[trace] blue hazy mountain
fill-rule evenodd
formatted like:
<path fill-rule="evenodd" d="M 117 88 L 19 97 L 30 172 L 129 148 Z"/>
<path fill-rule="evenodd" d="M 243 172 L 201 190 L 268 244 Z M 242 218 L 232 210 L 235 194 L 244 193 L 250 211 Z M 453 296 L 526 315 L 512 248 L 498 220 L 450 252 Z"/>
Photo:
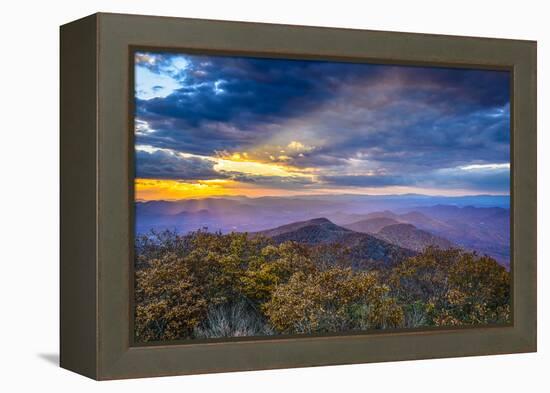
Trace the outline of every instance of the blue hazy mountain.
<path fill-rule="evenodd" d="M 509 264 L 510 252 L 510 225 L 509 196 L 484 195 L 453 197 L 408 194 L 379 196 L 369 195 L 326 195 L 283 197 L 222 197 L 173 201 L 157 201 L 135 202 L 136 233 L 168 229 L 183 233 L 205 228 L 210 231 L 231 232 L 259 232 L 290 224 L 324 217 L 336 225 L 364 233 L 372 233 L 374 230 L 361 230 L 361 223 L 377 218 L 375 233 L 390 225 L 409 224 L 415 227 L 399 226 L 387 230 L 379 239 L 392 240 L 398 246 L 409 248 L 411 244 L 433 238 L 438 244 L 451 244 L 492 256 L 505 265 Z M 399 245 L 400 235 L 410 240 Z"/>

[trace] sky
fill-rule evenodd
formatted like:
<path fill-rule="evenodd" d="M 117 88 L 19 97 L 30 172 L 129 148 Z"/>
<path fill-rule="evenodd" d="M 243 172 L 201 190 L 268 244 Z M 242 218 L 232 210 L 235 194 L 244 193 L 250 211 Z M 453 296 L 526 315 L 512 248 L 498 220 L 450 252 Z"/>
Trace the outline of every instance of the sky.
<path fill-rule="evenodd" d="M 508 195 L 510 180 L 510 74 L 505 71 L 481 70 L 221 56 L 208 56 L 161 52 L 135 52 L 135 100 L 136 200 L 172 200 L 227 195 L 243 195 L 251 197 L 320 194 L 383 194 L 470 195 L 485 194 Z"/>

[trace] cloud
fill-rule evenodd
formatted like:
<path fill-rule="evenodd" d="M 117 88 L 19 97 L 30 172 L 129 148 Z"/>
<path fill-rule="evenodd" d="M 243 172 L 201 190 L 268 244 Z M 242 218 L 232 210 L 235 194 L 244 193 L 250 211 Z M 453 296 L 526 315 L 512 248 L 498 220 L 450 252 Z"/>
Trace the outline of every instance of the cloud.
<path fill-rule="evenodd" d="M 318 184 L 313 178 L 300 176 L 288 176 L 284 177 L 276 176 L 261 176 L 234 172 L 230 173 L 226 173 L 232 180 L 245 183 L 249 183 L 265 187 L 270 187 L 282 189 L 294 189 L 298 187 L 309 186 L 314 186 Z"/>
<path fill-rule="evenodd" d="M 510 182 L 510 173 L 509 164 L 489 164 L 467 167 L 445 168 L 423 173 L 413 173 L 382 175 L 348 175 L 323 176 L 319 179 L 325 183 L 335 186 L 370 187 L 411 186 L 422 188 L 456 189 L 469 190 L 481 192 L 489 192 L 504 193 L 509 192 Z"/>
<path fill-rule="evenodd" d="M 465 170 L 469 171 L 474 170 L 489 170 L 510 169 L 510 164 L 508 163 L 497 163 L 495 164 L 473 164 L 460 167 L 461 170 Z"/>
<path fill-rule="evenodd" d="M 200 180 L 217 179 L 226 177 L 213 169 L 215 162 L 207 159 L 192 157 L 184 157 L 173 152 L 160 150 L 152 151 L 136 150 L 135 160 L 136 166 L 136 178 L 166 179 L 189 180 Z"/>
<path fill-rule="evenodd" d="M 509 164 L 484 164 L 476 168 L 472 165 L 469 169 L 457 168 L 444 169 L 437 171 L 431 176 L 424 179 L 424 184 L 447 188 L 466 189 L 480 191 L 506 193 L 510 191 L 510 171 Z"/>
<path fill-rule="evenodd" d="M 165 147 L 176 149 L 186 148 L 188 152 L 203 153 L 209 146 L 212 150 L 233 149 L 252 146 L 259 141 L 270 138 L 279 132 L 289 118 L 296 118 L 310 112 L 332 98 L 341 83 L 379 71 L 377 66 L 358 66 L 351 63 L 342 68 L 330 63 L 247 58 L 186 56 L 186 67 L 178 73 L 165 71 L 169 62 L 166 56 L 148 54 L 156 60 L 152 63 L 146 62 L 137 66 L 146 68 L 150 73 L 165 76 L 177 81 L 180 87 L 167 96 L 143 99 L 139 94 L 136 99 L 136 114 L 138 119 L 145 121 L 157 132 L 152 141 L 146 138 L 138 142 L 145 144 L 160 143 Z M 192 151 L 194 145 L 200 150 Z"/>
<path fill-rule="evenodd" d="M 362 64 L 218 56 L 176 55 L 140 52 L 137 66 L 149 79 L 136 98 L 136 143 L 195 155 L 217 157 L 221 151 L 228 155 L 247 154 L 250 161 L 269 162 L 302 170 L 311 170 L 325 182 L 352 187 L 383 187 L 387 185 L 411 186 L 429 184 L 434 187 L 483 187 L 484 180 L 492 190 L 510 188 L 506 175 L 453 172 L 440 169 L 494 164 L 503 166 L 510 161 L 510 73 L 499 71 Z M 149 173 L 171 172 L 165 156 L 156 171 L 149 167 Z M 162 78 L 168 78 L 166 83 L 155 83 Z M 259 181 L 248 177 L 244 181 Z"/>
<path fill-rule="evenodd" d="M 136 178 L 147 179 L 174 180 L 185 182 L 195 182 L 215 180 L 229 180 L 271 187 L 290 188 L 299 185 L 310 185 L 315 183 L 313 177 L 300 173 L 294 173 L 284 168 L 255 162 L 239 161 L 229 161 L 225 159 L 186 155 L 170 150 L 157 148 L 149 146 L 137 146 L 135 155 L 136 173 Z"/>

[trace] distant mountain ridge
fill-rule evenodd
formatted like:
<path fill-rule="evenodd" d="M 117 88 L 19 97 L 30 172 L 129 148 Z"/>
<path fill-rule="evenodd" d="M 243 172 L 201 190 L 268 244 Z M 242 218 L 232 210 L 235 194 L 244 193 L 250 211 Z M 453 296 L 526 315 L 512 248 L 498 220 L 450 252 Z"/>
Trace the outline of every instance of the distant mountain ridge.
<path fill-rule="evenodd" d="M 404 219 L 413 217 L 412 213 L 402 215 L 398 215 L 392 212 L 381 212 L 366 215 L 373 218 L 366 219 L 344 226 L 346 228 L 360 232 L 371 234 L 380 239 L 396 245 L 405 248 L 420 252 L 430 245 L 444 249 L 453 248 L 453 244 L 449 240 L 418 228 L 410 223 L 401 221 Z M 419 212 L 415 217 L 423 216 Z"/>
<path fill-rule="evenodd" d="M 362 220 L 356 222 L 343 227 L 359 232 L 368 233 L 376 233 L 385 227 L 391 225 L 398 224 L 401 222 L 392 218 L 384 217 L 377 217 L 373 218 Z"/>
<path fill-rule="evenodd" d="M 429 232 L 416 228 L 415 225 L 404 223 L 395 224 L 386 226 L 376 233 L 374 236 L 396 245 L 416 251 L 420 252 L 429 246 L 434 246 L 443 249 L 448 249 L 453 247 L 453 244 L 448 240 L 442 237 L 434 235 Z"/>
<path fill-rule="evenodd" d="M 346 228 L 339 227 L 326 218 L 316 218 L 311 220 L 296 222 L 284 225 L 272 229 L 256 232 L 259 234 L 269 237 L 275 237 L 280 236 L 299 230 L 303 228 L 312 227 L 317 227 L 326 229 L 329 231 L 344 231 L 349 232 Z"/>
<path fill-rule="evenodd" d="M 251 236 L 263 235 L 272 238 L 275 243 L 282 243 L 288 241 L 294 241 L 299 243 L 311 245 L 330 244 L 339 244 L 349 248 L 349 255 L 352 266 L 359 268 L 365 268 L 371 266 L 391 266 L 408 257 L 415 255 L 414 251 L 400 247 L 368 234 L 356 232 L 336 225 L 326 218 L 317 218 L 315 219 L 293 223 L 268 230 L 255 233 Z"/>
<path fill-rule="evenodd" d="M 424 195 L 389 195 L 385 196 L 363 195 L 318 195 L 312 196 L 247 198 L 243 197 L 214 197 L 173 201 L 160 201 L 135 202 L 135 233 L 146 233 L 152 230 L 172 230 L 183 233 L 205 228 L 209 231 L 232 232 L 258 232 L 293 223 L 324 217 L 334 224 L 357 232 L 376 233 L 389 224 L 404 223 L 414 225 L 417 229 L 445 239 L 460 247 L 483 254 L 488 254 L 507 266 L 510 258 L 510 225 L 509 196 L 432 197 Z M 379 220 L 367 223 L 371 227 L 360 227 L 358 222 L 375 218 Z"/>
<path fill-rule="evenodd" d="M 377 219 L 385 218 L 413 225 L 418 229 L 428 232 L 433 235 L 447 240 L 459 247 L 489 255 L 507 267 L 509 266 L 510 250 L 510 214 L 508 209 L 498 207 L 488 208 L 479 208 L 471 206 L 464 207 L 441 205 L 426 207 L 418 207 L 414 210 L 400 215 L 390 211 L 373 212 L 364 217 L 373 217 Z M 358 228 L 365 223 L 357 222 L 344 226 Z M 399 242 L 403 247 L 406 243 Z"/>

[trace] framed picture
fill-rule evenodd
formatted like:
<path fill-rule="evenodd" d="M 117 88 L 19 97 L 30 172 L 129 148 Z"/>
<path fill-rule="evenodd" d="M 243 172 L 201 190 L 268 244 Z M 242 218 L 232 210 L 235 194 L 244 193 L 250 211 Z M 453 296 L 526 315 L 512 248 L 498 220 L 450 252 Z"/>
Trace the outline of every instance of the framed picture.
<path fill-rule="evenodd" d="M 536 351 L 536 42 L 523 41 L 110 14 L 101 13 L 61 26 L 61 366 L 95 379 L 108 379 L 526 352 Z"/>

